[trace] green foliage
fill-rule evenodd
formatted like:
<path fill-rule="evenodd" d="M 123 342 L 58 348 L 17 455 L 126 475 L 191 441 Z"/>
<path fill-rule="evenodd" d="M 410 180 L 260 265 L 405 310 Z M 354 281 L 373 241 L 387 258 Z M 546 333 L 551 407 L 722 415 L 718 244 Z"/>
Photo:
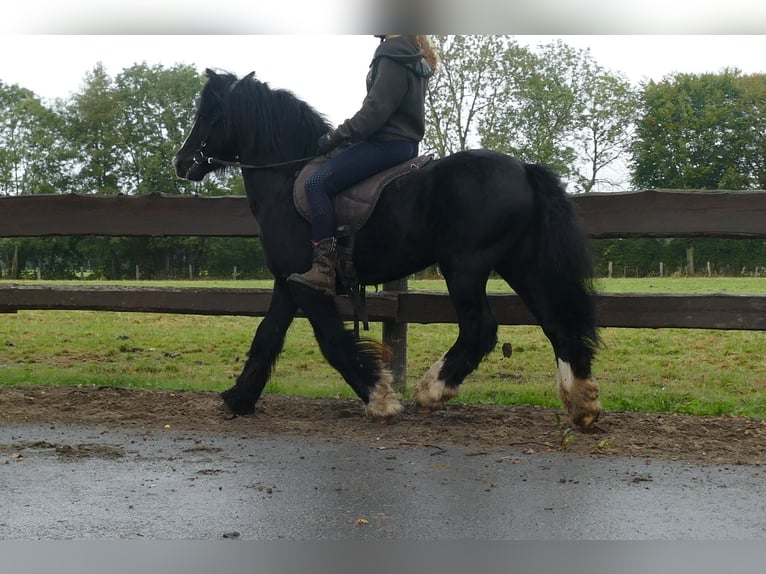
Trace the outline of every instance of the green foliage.
<path fill-rule="evenodd" d="M 240 177 L 232 173 L 211 177 L 199 184 L 176 178 L 171 161 L 192 123 L 195 103 L 204 81 L 192 66 L 180 65 L 168 68 L 138 64 L 124 70 L 113 79 L 100 62 L 85 76 L 81 89 L 68 100 L 46 106 L 27 89 L 0 84 L 0 195 L 71 192 L 113 195 L 153 193 L 178 194 L 241 195 L 245 192 Z M 15 253 L 21 275 L 33 276 L 38 267 L 45 277 L 64 279 L 79 276 L 82 269 L 95 278 L 134 278 L 137 264 L 143 277 L 188 277 L 190 265 L 194 276 L 211 274 L 230 277 L 235 264 L 241 277 L 261 276 L 266 272 L 258 240 L 222 238 L 136 238 L 70 237 L 0 239 L 0 272 L 7 277 Z"/>
<path fill-rule="evenodd" d="M 738 108 L 741 115 L 744 119 L 742 124 L 747 133 L 743 138 L 743 155 L 741 169 L 746 176 L 750 185 L 758 189 L 766 189 L 766 74 L 758 74 L 739 78 L 738 86 L 739 90 Z"/>
<path fill-rule="evenodd" d="M 547 164 L 572 181 L 575 191 L 586 192 L 601 184 L 618 184 L 601 176 L 605 169 L 617 163 L 625 152 L 637 108 L 637 93 L 623 77 L 606 71 L 593 60 L 589 52 L 572 48 L 562 42 L 541 46 L 536 51 L 521 46 L 510 36 L 436 36 L 436 45 L 441 55 L 442 64 L 431 82 L 427 104 L 428 124 L 425 147 L 440 156 L 480 145 L 516 156 L 526 162 Z"/>
<path fill-rule="evenodd" d="M 100 62 L 86 77 L 83 90 L 74 95 L 68 109 L 68 135 L 78 153 L 76 160 L 77 172 L 74 180 L 75 186 L 71 191 L 112 195 L 119 193 L 117 165 L 116 159 L 118 146 L 121 140 L 118 128 L 118 103 L 115 97 L 113 80 Z"/>
<path fill-rule="evenodd" d="M 176 238 L 146 237 L 67 237 L 0 239 L 0 277 L 10 277 L 11 262 L 15 254 L 23 277 L 34 278 L 39 267 L 44 279 L 69 279 L 81 277 L 99 280 L 135 279 L 137 266 L 142 279 L 188 279 L 190 275 L 194 278 L 206 277 L 231 278 L 236 267 L 238 279 L 253 279 L 269 277 L 260 241 L 256 238 L 220 238 L 198 237 Z"/>
<path fill-rule="evenodd" d="M 736 70 L 726 70 L 717 74 L 676 74 L 643 86 L 642 95 L 643 108 L 632 147 L 633 184 L 639 188 L 725 190 L 763 189 L 766 182 L 766 75 L 743 76 Z M 702 265 L 711 262 L 712 273 L 729 275 L 752 274 L 757 266 L 762 270 L 766 264 L 766 243 L 759 240 L 690 239 L 686 240 L 635 240 L 610 242 L 610 253 L 601 251 L 600 271 L 604 273 L 604 262 L 611 259 L 621 266 L 632 267 L 639 273 L 647 273 L 661 261 L 667 265 L 670 273 L 686 270 L 686 247 L 693 246 L 696 261 Z M 639 249 L 656 241 L 656 248 L 651 257 L 642 257 Z"/>
<path fill-rule="evenodd" d="M 584 76 L 581 95 L 583 105 L 582 111 L 576 123 L 575 148 L 578 153 L 581 164 L 574 176 L 577 191 L 586 193 L 594 190 L 597 185 L 615 187 L 621 186 L 623 181 L 606 178 L 603 174 L 608 168 L 619 166 L 632 142 L 634 127 L 639 107 L 638 93 L 623 76 L 608 72 L 586 57 L 583 64 L 588 71 Z"/>
<path fill-rule="evenodd" d="M 633 148 L 633 183 L 640 188 L 693 189 L 750 189 L 763 187 L 766 162 L 766 76 L 760 75 L 744 77 L 736 70 L 726 70 L 718 74 L 676 74 L 657 83 L 651 82 L 643 87 L 643 112 L 638 124 L 637 135 Z"/>
<path fill-rule="evenodd" d="M 580 52 L 562 43 L 558 42 L 541 47 L 538 53 L 507 54 L 504 60 L 508 76 L 513 78 L 513 84 L 508 86 L 506 102 L 498 109 L 494 110 L 497 118 L 483 123 L 479 130 L 482 138 L 482 145 L 514 155 L 527 162 L 547 164 L 564 176 L 572 175 L 577 156 L 572 143 L 576 123 L 583 110 L 582 102 L 578 98 L 584 76 L 583 61 Z"/>
<path fill-rule="evenodd" d="M 757 266 L 761 275 L 766 275 L 766 243 L 762 240 L 726 239 L 679 239 L 634 238 L 594 240 L 596 272 L 598 276 L 606 276 L 608 272 L 608 263 L 612 261 L 615 276 L 643 277 L 657 275 L 662 261 L 665 275 L 688 274 L 687 248 L 693 244 L 696 267 L 696 274 L 706 274 L 708 261 L 711 265 L 711 274 L 725 276 L 753 275 Z"/>
<path fill-rule="evenodd" d="M 215 192 L 217 185 L 215 179 L 197 185 L 175 177 L 172 165 L 173 154 L 181 145 L 193 121 L 193 103 L 203 85 L 202 78 L 193 67 L 181 65 L 166 69 L 162 66 L 149 66 L 144 63 L 135 65 L 122 71 L 115 79 L 114 95 L 118 112 L 116 119 L 120 136 L 115 159 L 121 189 L 126 193 L 152 193 L 179 194 L 195 192 L 206 194 Z"/>
<path fill-rule="evenodd" d="M 426 106 L 426 123 L 427 129 L 423 148 L 441 157 L 473 147 L 472 143 L 478 123 L 493 116 L 493 111 L 501 102 L 507 91 L 503 59 L 505 52 L 522 50 L 507 36 L 433 36 L 435 46 L 440 55 L 441 62 L 430 82 Z"/>
<path fill-rule="evenodd" d="M 44 103 L 31 91 L 15 85 L 7 86 L 0 81 L 0 195 L 9 195 L 70 192 L 105 195 L 159 193 L 172 194 L 241 195 L 245 192 L 240 176 L 233 171 L 210 176 L 200 183 L 189 182 L 175 176 L 171 157 L 181 145 L 192 124 L 196 100 L 205 80 L 192 65 L 178 65 L 168 68 L 161 65 L 136 64 L 111 77 L 100 61 L 84 78 L 80 89 L 66 100 Z"/>
<path fill-rule="evenodd" d="M 64 135 L 64 117 L 56 108 L 48 108 L 30 91 L 15 85 L 6 87 L 0 80 L 0 195 L 38 194 L 55 192 L 59 186 L 66 187 L 71 180 L 67 176 L 67 162 L 73 157 Z"/>

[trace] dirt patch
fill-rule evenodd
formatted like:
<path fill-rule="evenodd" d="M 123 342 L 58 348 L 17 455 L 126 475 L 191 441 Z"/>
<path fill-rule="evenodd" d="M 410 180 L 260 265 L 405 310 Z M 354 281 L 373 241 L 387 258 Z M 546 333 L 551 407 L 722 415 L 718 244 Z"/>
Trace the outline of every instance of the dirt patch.
<path fill-rule="evenodd" d="M 341 441 L 371 441 L 383 448 L 395 444 L 421 445 L 438 449 L 440 444 L 462 445 L 480 453 L 515 448 L 531 451 L 559 450 L 576 453 L 692 461 L 720 464 L 766 464 L 766 421 L 729 416 L 704 417 L 650 413 L 606 412 L 593 430 L 585 433 L 568 429 L 562 411 L 526 406 L 497 406 L 451 404 L 443 411 L 427 415 L 414 414 L 412 404 L 406 404 L 407 411 L 392 424 L 382 425 L 366 418 L 360 401 L 345 399 L 315 399 L 295 396 L 263 395 L 254 416 L 233 418 L 225 412 L 216 393 L 176 392 L 84 387 L 13 387 L 0 389 L 0 423 L 70 424 L 113 427 L 135 426 L 145 432 L 159 432 L 170 429 L 249 436 L 309 436 Z"/>

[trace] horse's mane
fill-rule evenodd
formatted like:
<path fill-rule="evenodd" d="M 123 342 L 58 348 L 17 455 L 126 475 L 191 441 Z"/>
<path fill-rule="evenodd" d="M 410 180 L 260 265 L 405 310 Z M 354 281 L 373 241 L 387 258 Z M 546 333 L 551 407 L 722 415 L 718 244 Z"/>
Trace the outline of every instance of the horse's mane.
<path fill-rule="evenodd" d="M 286 160 L 310 156 L 315 153 L 319 136 L 330 130 L 330 123 L 308 104 L 289 91 L 281 89 L 274 90 L 250 74 L 240 79 L 229 73 L 208 73 L 208 82 L 201 94 L 200 111 L 204 110 L 207 106 L 218 107 L 223 114 L 227 134 L 234 137 L 242 150 L 246 149 L 259 157 Z"/>

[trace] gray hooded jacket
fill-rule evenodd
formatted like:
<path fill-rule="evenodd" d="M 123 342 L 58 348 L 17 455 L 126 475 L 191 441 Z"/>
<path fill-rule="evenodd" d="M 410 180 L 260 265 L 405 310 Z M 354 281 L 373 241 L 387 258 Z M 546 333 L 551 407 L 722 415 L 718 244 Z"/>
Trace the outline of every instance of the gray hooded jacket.
<path fill-rule="evenodd" d="M 337 143 L 346 140 L 353 142 L 369 139 L 385 140 L 400 139 L 418 143 L 422 140 L 425 130 L 425 110 L 424 105 L 428 79 L 434 73 L 424 59 L 422 52 L 403 35 L 382 42 L 378 47 L 373 57 L 367 77 L 367 94 L 359 111 L 352 117 L 344 121 L 332 135 L 332 140 Z"/>

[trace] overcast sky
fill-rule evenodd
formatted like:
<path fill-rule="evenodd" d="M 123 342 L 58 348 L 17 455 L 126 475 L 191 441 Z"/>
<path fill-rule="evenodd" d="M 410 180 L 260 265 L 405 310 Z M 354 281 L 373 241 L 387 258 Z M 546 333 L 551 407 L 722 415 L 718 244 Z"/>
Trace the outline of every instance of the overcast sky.
<path fill-rule="evenodd" d="M 136 63 L 159 64 L 168 67 L 179 63 L 193 65 L 201 71 L 206 67 L 221 69 L 242 75 L 254 70 L 259 78 L 274 87 L 290 89 L 337 124 L 355 112 L 364 97 L 367 66 L 378 41 L 370 35 L 28 35 L 0 34 L 0 79 L 6 84 L 17 84 L 46 99 L 64 98 L 79 90 L 86 74 L 100 61 L 112 76 Z M 649 79 L 659 80 L 666 74 L 677 72 L 717 72 L 726 67 L 735 67 L 746 73 L 766 72 L 766 36 L 728 35 L 570 35 L 556 36 L 516 35 L 518 42 L 535 45 L 559 38 L 577 48 L 590 48 L 594 59 L 605 68 L 623 73 L 634 83 Z"/>

